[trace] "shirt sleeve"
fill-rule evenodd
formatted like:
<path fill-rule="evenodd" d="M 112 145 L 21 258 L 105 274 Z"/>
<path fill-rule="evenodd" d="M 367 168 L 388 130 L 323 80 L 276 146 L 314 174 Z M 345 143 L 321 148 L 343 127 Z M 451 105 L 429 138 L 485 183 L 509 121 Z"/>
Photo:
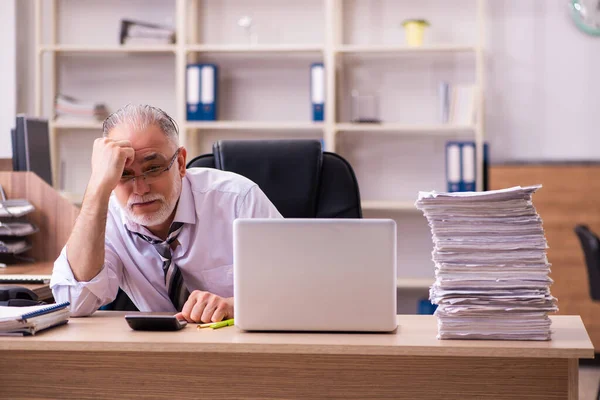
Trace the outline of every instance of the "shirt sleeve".
<path fill-rule="evenodd" d="M 237 218 L 283 218 L 277 209 L 258 186 L 257 184 L 251 187 L 243 198 L 237 213 Z"/>
<path fill-rule="evenodd" d="M 69 301 L 71 314 L 73 317 L 91 315 L 100 307 L 113 301 L 117 294 L 123 271 L 123 265 L 115 250 L 109 240 L 110 234 L 114 234 L 114 220 L 109 216 L 107 223 L 104 264 L 101 270 L 94 278 L 87 282 L 77 281 L 73 274 L 66 252 L 67 246 L 63 248 L 58 258 L 55 262 L 50 284 L 54 297 L 57 302 Z"/>

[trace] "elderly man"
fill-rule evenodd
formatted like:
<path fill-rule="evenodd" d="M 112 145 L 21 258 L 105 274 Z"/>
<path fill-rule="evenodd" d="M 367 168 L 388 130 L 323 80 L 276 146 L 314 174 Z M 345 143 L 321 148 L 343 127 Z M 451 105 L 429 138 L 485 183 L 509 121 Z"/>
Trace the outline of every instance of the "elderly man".
<path fill-rule="evenodd" d="M 160 109 L 145 105 L 138 106 L 128 105 L 106 118 L 103 128 L 103 137 L 95 140 L 92 157 L 92 171 L 79 215 L 68 242 L 55 263 L 50 286 L 57 301 L 70 301 L 72 316 L 90 315 L 101 306 L 112 302 L 121 286 L 141 311 L 179 312 L 177 316 L 190 322 L 214 322 L 233 317 L 232 229 L 235 218 L 281 218 L 280 214 L 257 185 L 242 176 L 214 169 L 196 168 L 186 170 L 186 149 L 178 146 L 178 133 L 174 121 Z"/>

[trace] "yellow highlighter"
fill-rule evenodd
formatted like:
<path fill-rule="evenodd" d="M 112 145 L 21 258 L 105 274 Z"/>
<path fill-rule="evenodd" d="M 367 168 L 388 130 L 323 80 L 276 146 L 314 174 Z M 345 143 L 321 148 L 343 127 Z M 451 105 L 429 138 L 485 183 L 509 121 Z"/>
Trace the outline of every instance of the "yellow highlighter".
<path fill-rule="evenodd" d="M 209 328 L 216 329 L 228 326 L 233 326 L 234 324 L 234 319 L 227 319 L 229 320 L 225 320 L 218 322 L 211 323 L 199 324 L 197 325 L 197 329 L 205 328 Z"/>

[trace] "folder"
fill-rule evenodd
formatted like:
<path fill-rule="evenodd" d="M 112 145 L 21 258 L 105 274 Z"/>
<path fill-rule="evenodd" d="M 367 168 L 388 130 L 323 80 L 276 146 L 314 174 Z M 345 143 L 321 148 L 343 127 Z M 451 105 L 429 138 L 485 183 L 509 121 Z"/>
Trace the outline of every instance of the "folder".
<path fill-rule="evenodd" d="M 476 145 L 474 141 L 464 141 L 462 142 L 448 142 L 446 145 L 446 173 L 448 188 L 449 192 L 459 191 L 463 192 L 468 191 L 476 191 L 477 164 Z M 483 143 L 483 186 L 482 190 L 488 190 L 488 166 L 489 162 L 488 159 L 489 148 L 488 143 Z"/>
<path fill-rule="evenodd" d="M 461 143 L 457 142 L 448 142 L 446 145 L 446 172 L 447 188 L 448 192 L 456 192 L 461 190 Z"/>
<path fill-rule="evenodd" d="M 186 104 L 187 120 L 192 121 L 213 121 L 217 119 L 217 83 L 218 69 L 216 65 L 212 64 L 188 64 L 186 74 Z"/>
<path fill-rule="evenodd" d="M 441 82 L 439 85 L 439 98 L 440 104 L 439 102 L 440 123 L 449 123 L 449 114 L 450 100 L 449 96 L 450 88 L 448 82 Z"/>
<path fill-rule="evenodd" d="M 311 72 L 310 76 L 311 80 L 311 92 L 310 90 L 312 113 L 312 121 L 324 121 L 325 91 L 325 76 L 324 65 L 321 63 L 313 63 L 311 66 Z"/>
<path fill-rule="evenodd" d="M 485 191 L 489 190 L 489 148 L 488 143 L 484 143 L 483 146 L 483 191 Z"/>
<path fill-rule="evenodd" d="M 465 192 L 475 191 L 476 185 L 476 167 L 475 142 L 463 142 L 461 148 L 462 177 L 461 182 L 461 191 Z"/>

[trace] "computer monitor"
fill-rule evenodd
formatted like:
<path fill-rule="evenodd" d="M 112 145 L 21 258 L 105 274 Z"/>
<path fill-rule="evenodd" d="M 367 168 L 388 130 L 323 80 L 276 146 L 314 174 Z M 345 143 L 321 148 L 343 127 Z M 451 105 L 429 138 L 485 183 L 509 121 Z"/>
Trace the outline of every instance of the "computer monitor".
<path fill-rule="evenodd" d="M 12 161 L 13 171 L 18 171 L 19 169 L 19 158 L 17 142 L 16 132 L 16 128 L 12 128 L 11 131 L 12 156 Z"/>
<path fill-rule="evenodd" d="M 15 133 L 13 137 L 13 157 L 16 157 L 16 161 L 12 165 L 16 166 L 18 171 L 32 171 L 45 181 L 52 186 L 52 175 L 49 132 L 48 120 L 28 117 L 19 113 L 16 119 L 16 124 Z"/>

